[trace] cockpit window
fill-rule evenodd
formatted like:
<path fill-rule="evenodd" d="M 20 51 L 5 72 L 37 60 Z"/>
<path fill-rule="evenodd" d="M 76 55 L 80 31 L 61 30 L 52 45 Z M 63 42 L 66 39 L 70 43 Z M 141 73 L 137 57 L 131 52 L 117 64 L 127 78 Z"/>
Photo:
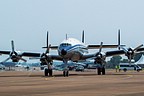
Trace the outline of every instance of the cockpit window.
<path fill-rule="evenodd" d="M 63 47 L 67 46 L 71 46 L 71 44 L 67 43 L 63 43 L 59 46 L 65 46 Z"/>

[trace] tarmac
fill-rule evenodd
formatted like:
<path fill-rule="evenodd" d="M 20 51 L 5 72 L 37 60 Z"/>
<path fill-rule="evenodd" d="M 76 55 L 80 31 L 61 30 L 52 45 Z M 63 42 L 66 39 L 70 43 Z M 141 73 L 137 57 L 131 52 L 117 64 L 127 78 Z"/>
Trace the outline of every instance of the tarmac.
<path fill-rule="evenodd" d="M 38 71 L 34 70 L 28 71 L 22 71 L 18 70 L 20 71 L 0 71 L 0 96 L 144 96 L 144 71 L 138 72 L 134 71 L 120 72 L 115 72 L 115 70 L 106 70 L 106 75 L 98 75 L 96 74 L 96 70 L 92 70 L 84 72 L 73 72 L 75 71 L 70 72 L 70 76 L 68 77 L 63 77 L 61 71 L 54 71 L 54 76 L 52 77 L 46 77 L 43 75 L 43 71 Z"/>

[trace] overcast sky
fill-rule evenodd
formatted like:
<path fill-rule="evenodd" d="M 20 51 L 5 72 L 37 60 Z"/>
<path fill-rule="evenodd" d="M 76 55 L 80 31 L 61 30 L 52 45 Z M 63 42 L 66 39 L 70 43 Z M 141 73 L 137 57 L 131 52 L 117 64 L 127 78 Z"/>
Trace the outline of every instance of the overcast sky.
<path fill-rule="evenodd" d="M 43 51 L 41 47 L 46 45 L 46 32 L 49 31 L 50 33 L 50 43 L 53 45 L 58 45 L 65 37 L 66 32 L 69 37 L 73 37 L 79 39 L 81 39 L 82 30 L 85 30 L 86 44 L 100 44 L 101 40 L 106 44 L 117 44 L 117 33 L 118 29 L 121 29 L 121 44 L 125 44 L 129 47 L 130 46 L 134 47 L 140 44 L 144 43 L 144 0 L 0 0 L 0 50 L 10 50 L 11 46 L 10 41 L 13 40 L 15 41 L 15 46 L 17 50 L 39 52 Z"/>

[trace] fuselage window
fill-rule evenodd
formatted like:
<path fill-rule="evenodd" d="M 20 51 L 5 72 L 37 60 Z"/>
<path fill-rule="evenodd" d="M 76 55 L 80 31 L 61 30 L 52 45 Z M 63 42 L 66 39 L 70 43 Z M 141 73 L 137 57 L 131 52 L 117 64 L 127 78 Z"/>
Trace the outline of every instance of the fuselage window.
<path fill-rule="evenodd" d="M 65 46 L 71 46 L 71 44 L 67 43 L 63 43 L 59 46 L 67 47 Z"/>

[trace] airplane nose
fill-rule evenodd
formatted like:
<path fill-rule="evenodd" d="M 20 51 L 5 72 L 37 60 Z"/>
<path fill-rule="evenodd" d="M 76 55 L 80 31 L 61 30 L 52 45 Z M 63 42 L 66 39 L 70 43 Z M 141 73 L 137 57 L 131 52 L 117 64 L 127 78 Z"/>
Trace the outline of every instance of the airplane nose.
<path fill-rule="evenodd" d="M 66 55 L 67 53 L 67 51 L 63 49 L 61 51 L 61 55 Z"/>

